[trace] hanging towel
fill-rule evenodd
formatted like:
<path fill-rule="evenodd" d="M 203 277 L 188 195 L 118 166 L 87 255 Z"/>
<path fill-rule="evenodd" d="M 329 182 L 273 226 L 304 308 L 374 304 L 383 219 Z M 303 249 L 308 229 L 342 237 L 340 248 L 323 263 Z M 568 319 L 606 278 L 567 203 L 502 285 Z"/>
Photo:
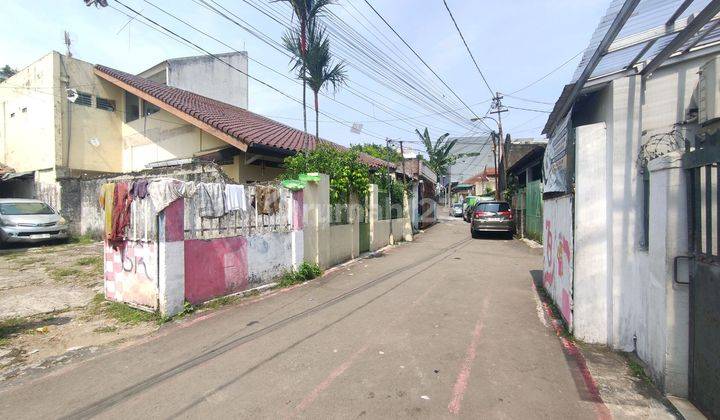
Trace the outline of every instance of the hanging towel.
<path fill-rule="evenodd" d="M 157 180 L 153 180 L 147 187 L 149 196 L 156 212 L 159 212 L 163 210 L 173 202 L 183 195 L 179 192 L 180 186 L 184 182 L 172 179 L 159 179 Z"/>
<path fill-rule="evenodd" d="M 130 187 L 128 183 L 122 182 L 116 184 L 114 192 L 114 205 L 112 211 L 112 226 L 111 233 L 107 239 L 112 244 L 114 249 L 117 249 L 118 245 L 124 241 L 126 230 L 130 222 L 130 205 L 132 201 L 132 198 L 129 192 Z"/>
<path fill-rule="evenodd" d="M 225 207 L 224 184 L 218 183 L 199 183 L 197 186 L 197 193 L 199 201 L 199 209 L 201 217 L 222 217 L 226 212 Z"/>
<path fill-rule="evenodd" d="M 245 193 L 245 189 L 244 185 L 230 184 L 225 184 L 225 209 L 227 212 L 235 210 L 247 211 L 247 203 Z"/>
<path fill-rule="evenodd" d="M 115 183 L 106 183 L 101 186 L 99 198 L 99 203 L 104 212 L 104 234 L 106 240 L 111 237 L 113 228 L 112 217 L 114 205 Z"/>
<path fill-rule="evenodd" d="M 130 194 L 133 199 L 145 199 L 148 195 L 148 181 L 145 179 L 141 179 L 133 182 L 130 188 Z"/>

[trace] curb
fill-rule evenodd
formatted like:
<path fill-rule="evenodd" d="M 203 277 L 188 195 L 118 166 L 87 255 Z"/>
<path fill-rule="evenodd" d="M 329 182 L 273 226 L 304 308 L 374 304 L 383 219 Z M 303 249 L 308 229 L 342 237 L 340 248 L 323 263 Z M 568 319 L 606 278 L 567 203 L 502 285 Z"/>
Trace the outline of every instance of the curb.
<path fill-rule="evenodd" d="M 609 409 L 603 400 L 596 382 L 588 368 L 586 360 L 579 348 L 571 341 L 564 337 L 564 322 L 554 316 L 550 308 L 547 297 L 538 292 L 538 287 L 535 281 L 531 280 L 533 290 L 539 298 L 542 304 L 545 314 L 550 321 L 553 328 L 557 336 L 561 343 L 563 351 L 568 357 L 574 360 L 581 375 L 594 406 L 598 419 L 612 419 L 613 417 Z"/>

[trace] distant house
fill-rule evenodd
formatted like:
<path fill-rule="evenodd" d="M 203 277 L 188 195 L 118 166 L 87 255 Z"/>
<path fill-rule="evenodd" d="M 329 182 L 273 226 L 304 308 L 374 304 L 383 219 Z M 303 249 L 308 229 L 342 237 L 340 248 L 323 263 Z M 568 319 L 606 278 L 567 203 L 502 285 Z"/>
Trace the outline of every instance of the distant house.
<path fill-rule="evenodd" d="M 437 221 L 437 175 L 427 164 L 422 158 L 415 158 L 405 159 L 405 167 L 406 177 L 412 180 L 412 185 L 410 201 L 410 212 L 413 229 L 417 230 L 431 225 Z M 401 164 L 396 170 L 401 171 Z"/>
<path fill-rule="evenodd" d="M 188 58 L 168 60 L 143 73 L 148 78 L 89 63 L 52 51 L 1 84 L 0 95 L 0 162 L 15 169 L 14 183 L 0 181 L 0 196 L 30 196 L 43 199 L 60 210 L 77 205 L 77 196 L 64 195 L 58 181 L 69 178 L 118 174 L 200 160 L 215 162 L 230 179 L 242 183 L 272 180 L 281 175 L 283 158 L 301 151 L 306 146 L 313 150 L 317 143 L 314 136 L 213 97 L 215 96 L 247 106 L 247 76 L 238 77 L 234 69 L 224 68 L 232 75 L 217 75 L 221 68 L 203 59 Z M 362 154 L 361 159 L 372 167 L 393 166 L 384 161 Z M 246 54 L 229 56 L 228 60 L 246 60 Z M 237 86 L 233 99 L 225 96 Z M 323 139 L 319 141 L 339 147 L 343 147 Z"/>
<path fill-rule="evenodd" d="M 496 189 L 497 169 L 493 167 L 489 168 L 485 167 L 483 171 L 471 177 L 465 179 L 460 182 L 459 185 L 464 185 L 471 186 L 468 188 L 464 188 L 468 194 L 465 195 L 483 195 L 494 192 Z"/>

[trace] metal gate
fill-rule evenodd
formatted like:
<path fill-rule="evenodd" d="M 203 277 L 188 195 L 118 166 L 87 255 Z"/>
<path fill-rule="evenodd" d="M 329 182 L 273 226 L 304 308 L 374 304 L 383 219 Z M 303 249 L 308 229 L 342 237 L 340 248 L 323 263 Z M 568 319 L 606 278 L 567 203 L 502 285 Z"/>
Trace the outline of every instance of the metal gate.
<path fill-rule="evenodd" d="M 720 229 L 717 203 L 720 196 L 720 173 L 717 166 L 720 161 L 720 146 L 699 148 L 684 155 L 683 164 L 687 171 L 688 187 L 688 210 L 690 274 L 689 283 L 690 292 L 689 371 L 689 395 L 692 402 L 710 418 L 720 418 L 720 251 L 719 247 Z"/>
<path fill-rule="evenodd" d="M 541 180 L 528 182 L 525 192 L 525 236 L 538 242 L 542 243 L 543 231 L 543 211 L 542 207 L 543 203 L 542 196 L 543 189 Z"/>

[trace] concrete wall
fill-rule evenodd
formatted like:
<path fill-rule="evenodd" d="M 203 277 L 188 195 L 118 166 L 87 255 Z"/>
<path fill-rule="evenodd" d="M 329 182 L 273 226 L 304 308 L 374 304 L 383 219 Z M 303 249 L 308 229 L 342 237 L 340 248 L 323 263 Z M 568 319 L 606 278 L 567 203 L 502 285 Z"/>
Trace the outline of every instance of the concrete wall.
<path fill-rule="evenodd" d="M 247 76 L 248 66 L 247 52 L 220 54 L 221 62 L 212 57 L 202 56 L 168 60 L 167 77 L 168 85 L 189 91 L 246 109 L 248 109 L 248 80 Z M 226 62 L 246 73 L 238 72 L 221 61 Z"/>
<path fill-rule="evenodd" d="M 688 336 L 688 287 L 673 283 L 673 261 L 675 256 L 685 254 L 687 247 L 687 216 L 684 173 L 680 166 L 680 151 L 649 162 L 649 227 L 647 244 L 645 240 L 642 167 L 637 163 L 641 147 L 652 135 L 670 133 L 687 119 L 689 109 L 694 109 L 699 66 L 712 58 L 707 56 L 663 67 L 646 79 L 634 76 L 614 80 L 606 87 L 576 104 L 574 118 L 576 128 L 575 243 L 575 276 L 573 286 L 573 332 L 577 337 L 590 342 L 604 343 L 616 349 L 635 352 L 649 366 L 651 375 L 666 392 L 682 396 L 687 394 Z M 683 129 L 692 134 L 694 129 L 691 124 Z M 682 268 L 681 277 L 686 276 L 687 269 Z M 552 295 L 561 303 L 562 296 Z"/>
<path fill-rule="evenodd" d="M 56 131 L 56 102 L 60 101 L 61 90 L 58 79 L 59 75 L 56 53 L 49 53 L 0 84 L 0 110 L 2 114 L 0 121 L 0 161 L 20 172 L 45 168 L 53 168 L 60 157 L 60 130 Z"/>
<path fill-rule="evenodd" d="M 574 255 L 573 232 L 573 199 L 571 195 L 566 195 L 562 197 L 545 200 L 543 204 L 544 229 L 543 233 L 544 255 L 544 263 L 543 284 L 560 310 L 561 314 L 571 331 L 573 327 L 573 259 Z"/>

